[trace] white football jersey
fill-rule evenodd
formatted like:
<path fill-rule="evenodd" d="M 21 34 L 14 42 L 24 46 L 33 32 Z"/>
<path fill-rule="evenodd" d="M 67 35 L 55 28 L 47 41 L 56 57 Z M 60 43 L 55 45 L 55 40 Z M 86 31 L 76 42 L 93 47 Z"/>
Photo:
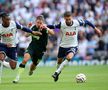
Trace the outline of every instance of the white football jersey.
<path fill-rule="evenodd" d="M 0 26 L 0 30 L 1 42 L 5 44 L 9 43 L 12 44 L 12 47 L 16 47 L 17 41 L 16 42 L 17 38 L 16 33 L 17 32 L 16 23 L 14 21 L 10 21 L 10 23 L 9 27 L 3 27 L 1 23 Z"/>
<path fill-rule="evenodd" d="M 73 20 L 73 25 L 71 26 L 67 26 L 65 22 L 66 21 L 61 22 L 61 29 L 60 27 L 61 34 L 61 38 L 60 47 L 66 47 L 64 48 L 70 47 L 74 47 L 78 46 L 78 39 L 77 41 L 78 37 L 78 26 L 80 26 L 80 24 L 77 20 Z"/>

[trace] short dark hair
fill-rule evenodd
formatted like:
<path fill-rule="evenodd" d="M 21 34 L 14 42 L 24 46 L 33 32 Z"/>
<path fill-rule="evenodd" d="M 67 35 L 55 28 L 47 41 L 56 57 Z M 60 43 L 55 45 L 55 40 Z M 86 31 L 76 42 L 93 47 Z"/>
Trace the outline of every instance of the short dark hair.
<path fill-rule="evenodd" d="M 40 16 L 37 16 L 36 20 L 40 20 L 45 21 L 44 18 L 44 16 L 42 15 L 38 15 Z"/>
<path fill-rule="evenodd" d="M 64 17 L 68 17 L 72 15 L 72 13 L 68 11 L 67 10 L 64 14 Z"/>
<path fill-rule="evenodd" d="M 8 13 L 4 12 L 0 12 L 0 17 L 5 18 L 3 17 L 8 17 L 10 15 Z"/>

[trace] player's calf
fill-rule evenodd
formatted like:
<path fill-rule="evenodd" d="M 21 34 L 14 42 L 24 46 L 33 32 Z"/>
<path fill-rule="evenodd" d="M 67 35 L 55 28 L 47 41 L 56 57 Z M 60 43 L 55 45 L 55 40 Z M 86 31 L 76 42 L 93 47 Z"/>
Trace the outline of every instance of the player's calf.
<path fill-rule="evenodd" d="M 20 77 L 23 72 L 25 68 L 25 64 L 22 64 L 22 62 L 19 66 L 17 74 L 14 80 L 13 79 L 13 83 L 18 83 L 20 79 Z"/>
<path fill-rule="evenodd" d="M 34 70 L 35 70 L 37 65 L 38 65 L 38 62 L 33 63 L 35 62 L 33 62 L 30 67 L 29 76 L 31 76 L 32 75 Z"/>

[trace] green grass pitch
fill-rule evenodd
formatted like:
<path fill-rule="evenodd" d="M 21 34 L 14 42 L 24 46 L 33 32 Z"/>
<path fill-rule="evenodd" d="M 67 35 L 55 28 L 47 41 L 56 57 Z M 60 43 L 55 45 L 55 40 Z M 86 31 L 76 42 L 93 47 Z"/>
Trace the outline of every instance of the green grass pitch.
<path fill-rule="evenodd" d="M 4 68 L 3 72 L 2 83 L 0 85 L 0 90 L 108 90 L 108 65 L 105 65 L 101 66 L 69 66 L 65 68 L 61 74 L 58 82 L 54 82 L 52 77 L 51 76 L 55 70 L 57 68 L 55 67 L 38 67 L 37 69 L 32 76 L 28 76 L 28 68 L 25 69 L 25 71 L 22 76 L 19 83 L 17 84 L 13 84 L 12 81 L 15 77 L 16 73 L 17 70 L 13 71 L 9 69 L 5 68 Z M 76 83 L 75 80 L 75 75 L 79 73 L 83 73 L 87 76 L 87 80 L 86 83 Z"/>

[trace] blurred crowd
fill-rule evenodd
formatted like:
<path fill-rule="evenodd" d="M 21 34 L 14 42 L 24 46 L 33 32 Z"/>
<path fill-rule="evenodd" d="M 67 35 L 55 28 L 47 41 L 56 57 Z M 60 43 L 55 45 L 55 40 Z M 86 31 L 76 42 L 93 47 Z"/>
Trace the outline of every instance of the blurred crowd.
<path fill-rule="evenodd" d="M 91 60 L 95 59 L 102 60 L 107 60 L 108 58 L 108 1 L 106 0 L 0 0 L 0 9 L 2 9 L 10 13 L 10 14 L 12 18 L 13 19 L 20 22 L 21 24 L 26 25 L 31 22 L 34 22 L 36 16 L 40 15 L 41 14 L 44 16 L 47 24 L 56 24 L 62 20 L 63 18 L 63 13 L 66 11 L 71 11 L 74 19 L 86 19 L 93 23 L 94 24 L 99 28 L 102 30 L 103 36 L 100 38 L 97 36 L 92 28 L 88 26 L 80 27 L 79 30 L 79 34 L 78 38 L 79 42 L 79 49 L 78 54 L 73 58 L 76 60 Z M 49 42 L 48 40 L 47 50 L 45 53 L 44 58 L 43 56 L 44 62 L 45 62 L 49 60 L 56 60 L 57 56 L 59 43 L 60 39 L 58 30 L 54 30 L 56 31 L 56 34 L 53 36 L 49 36 Z M 17 32 L 19 42 L 18 47 L 19 56 L 23 56 L 23 54 L 27 47 L 30 42 L 30 38 L 26 38 L 21 30 L 19 30 L 18 33 Z"/>

